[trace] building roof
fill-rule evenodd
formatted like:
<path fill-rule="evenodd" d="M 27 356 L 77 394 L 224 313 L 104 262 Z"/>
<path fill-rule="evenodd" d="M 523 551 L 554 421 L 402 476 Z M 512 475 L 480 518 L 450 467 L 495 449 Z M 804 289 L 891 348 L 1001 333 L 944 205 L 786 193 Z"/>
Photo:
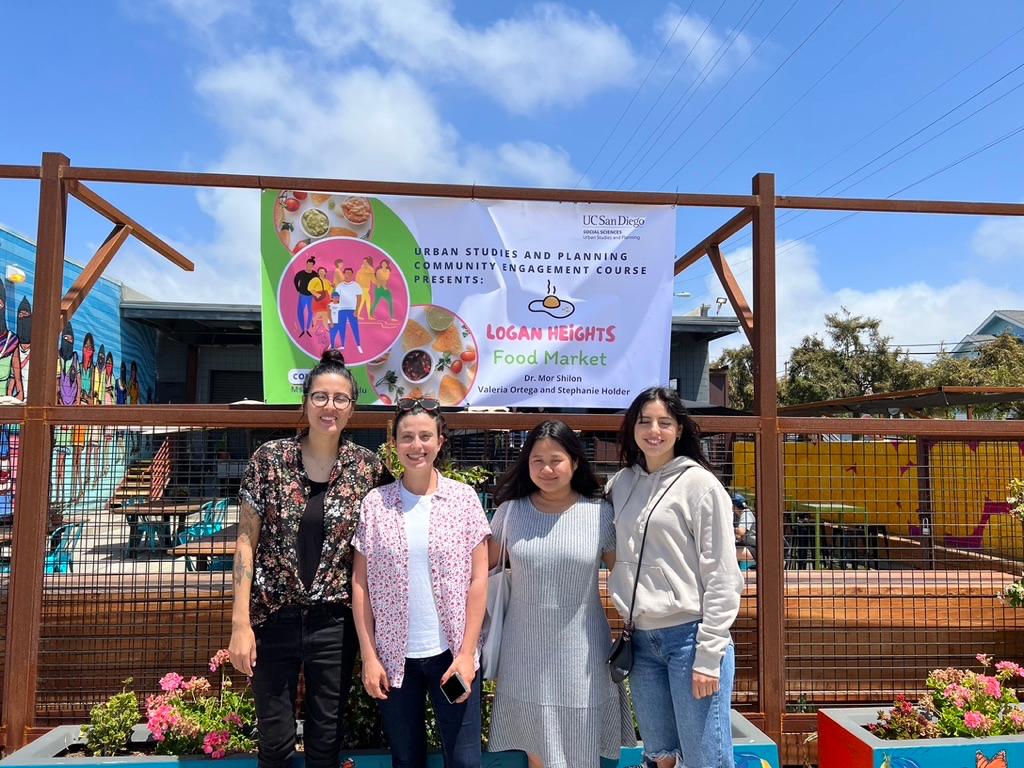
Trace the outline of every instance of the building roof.
<path fill-rule="evenodd" d="M 251 344 L 256 345 L 260 343 L 261 314 L 259 305 L 167 302 L 133 300 L 121 302 L 122 317 L 155 327 L 180 343 L 199 345 Z"/>
<path fill-rule="evenodd" d="M 959 407 L 974 405 L 988 405 L 1024 401 L 1024 387 L 963 387 L 941 386 L 936 387 L 830 400 L 782 407 L 777 411 L 780 416 L 892 415 L 930 408 Z"/>
<path fill-rule="evenodd" d="M 672 334 L 685 333 L 708 341 L 729 335 L 736 332 L 740 326 L 739 320 L 732 316 L 675 315 L 672 319 Z"/>
<path fill-rule="evenodd" d="M 995 318 L 1001 319 L 1020 328 L 1024 331 L 1024 310 L 1004 310 L 992 311 L 979 326 L 970 334 L 966 336 L 953 347 L 951 354 L 962 354 L 977 351 L 978 346 L 992 341 L 996 338 L 991 334 L 983 332 Z"/>

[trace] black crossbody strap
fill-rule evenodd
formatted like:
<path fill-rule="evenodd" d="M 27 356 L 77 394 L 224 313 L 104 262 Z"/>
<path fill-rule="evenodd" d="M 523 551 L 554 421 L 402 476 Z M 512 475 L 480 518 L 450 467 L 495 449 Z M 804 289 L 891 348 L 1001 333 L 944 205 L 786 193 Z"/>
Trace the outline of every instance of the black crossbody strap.
<path fill-rule="evenodd" d="M 690 467 L 684 467 L 682 471 L 674 478 L 659 496 L 652 507 L 645 523 L 635 576 L 628 617 L 625 624 L 624 633 L 628 635 L 631 634 L 633 627 L 632 618 L 640 576 L 640 570 L 645 547 L 647 534 L 651 518 L 655 512 L 658 505 L 675 483 L 685 472 Z"/>

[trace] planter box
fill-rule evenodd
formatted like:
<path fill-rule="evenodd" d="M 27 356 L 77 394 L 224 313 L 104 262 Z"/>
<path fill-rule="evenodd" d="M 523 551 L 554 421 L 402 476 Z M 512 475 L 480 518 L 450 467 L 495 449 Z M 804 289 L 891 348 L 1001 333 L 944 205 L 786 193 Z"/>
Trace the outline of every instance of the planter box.
<path fill-rule="evenodd" d="M 818 715 L 818 748 L 819 768 L 925 768 L 1004 768 L 1024 765 L 1024 735 L 977 738 L 958 738 L 895 740 L 878 739 L 864 727 L 876 721 L 880 708 L 835 708 L 819 710 Z M 1005 760 L 995 759 L 1005 751 Z"/>
<path fill-rule="evenodd" d="M 110 757 L 60 757 L 70 746 L 84 742 L 79 738 L 80 726 L 58 726 L 1 761 L 2 768 L 63 768 L 69 758 L 75 767 L 112 766 L 129 768 L 162 764 L 179 768 L 209 768 L 214 761 L 204 755 L 178 757 L 159 755 Z M 733 711 L 731 720 L 737 768 L 779 768 L 778 751 L 775 743 L 740 714 Z M 525 754 L 521 752 L 486 752 L 482 754 L 482 768 L 528 768 Z M 387 750 L 359 751 L 343 751 L 343 757 L 352 759 L 358 768 L 391 768 L 391 759 Z M 213 763 L 224 768 L 256 768 L 256 755 L 237 755 L 224 758 Z M 644 765 L 640 745 L 622 750 L 618 768 L 631 768 Z M 133 743 L 144 744 L 152 739 L 143 725 L 135 727 Z M 443 762 L 440 754 L 431 754 L 428 759 L 429 768 L 442 768 Z M 291 768 L 302 768 L 304 761 L 299 753 L 293 759 Z M 602 760 L 602 768 L 617 768 L 613 762 Z"/>

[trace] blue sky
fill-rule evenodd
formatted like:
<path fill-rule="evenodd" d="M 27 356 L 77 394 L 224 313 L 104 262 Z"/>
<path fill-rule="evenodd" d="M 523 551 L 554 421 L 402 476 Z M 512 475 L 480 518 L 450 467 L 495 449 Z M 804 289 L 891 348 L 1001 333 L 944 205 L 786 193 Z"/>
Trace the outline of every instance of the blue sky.
<path fill-rule="evenodd" d="M 886 197 L 1024 125 L 1024 5 L 1014 0 L 976 3 L 844 0 L 702 0 L 665 2 L 445 2 L 441 0 L 298 0 L 283 4 L 248 0 L 167 0 L 82 3 L 68 1 L 9 5 L 0 55 L 5 77 L 0 125 L 0 163 L 36 163 L 44 150 L 63 151 L 77 165 L 202 170 L 404 180 L 744 193 L 755 171 L 775 172 L 780 194 L 817 194 L 852 173 L 829 191 L 845 195 Z M 841 215 L 819 213 L 779 219 L 779 343 L 782 351 L 822 325 L 822 315 L 841 306 L 883 318 L 883 329 L 917 352 L 928 352 L 973 330 L 995 308 L 1024 308 L 1024 220 L 862 214 L 817 233 Z M 108 272 L 153 297 L 189 300 L 258 301 L 257 197 L 253 192 L 103 186 L 104 194 L 202 265 L 193 276 L 177 272 L 139 245 L 125 246 Z M 902 193 L 903 197 L 1022 201 L 1023 131 Z M 28 182 L 0 181 L 0 222 L 34 237 L 38 190 Z M 101 219 L 72 206 L 67 255 L 82 264 L 107 233 Z M 724 295 L 704 261 L 680 276 L 677 312 Z M 682 252 L 732 213 L 725 210 L 682 210 L 677 245 Z M 749 285 L 749 248 L 742 234 L 725 249 L 741 279 Z"/>

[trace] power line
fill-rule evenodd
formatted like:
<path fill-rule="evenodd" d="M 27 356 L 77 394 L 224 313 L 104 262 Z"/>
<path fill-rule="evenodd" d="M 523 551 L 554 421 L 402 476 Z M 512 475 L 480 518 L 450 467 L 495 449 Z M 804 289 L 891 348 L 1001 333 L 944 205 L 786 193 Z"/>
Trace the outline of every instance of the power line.
<path fill-rule="evenodd" d="M 581 174 L 574 187 L 578 187 L 604 149 L 643 89 L 667 49 L 675 37 L 676 33 L 694 5 L 695 0 L 691 0 L 690 4 L 680 16 L 675 26 L 642 81 L 633 94 L 630 100 L 623 109 L 615 123 L 594 155 L 587 166 Z"/>
<path fill-rule="evenodd" d="M 805 37 L 800 43 L 755 90 L 712 134 L 698 149 L 663 182 L 659 189 L 663 189 L 713 140 L 732 122 L 735 118 L 804 46 L 832 16 L 839 8 L 845 0 L 839 0 L 825 16 Z M 679 137 L 676 138 L 654 164 L 656 165 L 678 141 Z"/>
<path fill-rule="evenodd" d="M 759 141 L 769 132 L 841 64 L 893 15 L 904 4 L 905 0 L 901 0 L 872 27 L 808 88 L 794 101 L 769 125 L 757 136 L 731 161 L 698 191 L 704 191 L 733 166 Z"/>
<path fill-rule="evenodd" d="M 597 180 L 595 185 L 599 186 L 604 177 L 612 168 L 648 118 L 676 78 L 683 69 L 708 30 L 724 7 L 727 0 L 722 0 L 716 11 L 695 41 L 692 45 L 684 58 L 650 106 L 633 131 L 620 148 L 613 160 Z"/>
<path fill-rule="evenodd" d="M 705 66 L 706 73 L 683 94 L 666 114 L 657 127 L 619 172 L 626 175 L 621 179 L 624 187 L 630 175 L 636 170 L 636 166 L 646 158 L 671 125 L 671 121 L 681 115 L 701 85 L 705 82 L 724 59 L 726 55 L 747 25 L 763 4 L 763 0 L 755 4 L 752 2 L 740 23 L 720 45 L 715 55 Z M 757 52 L 782 20 L 799 0 L 794 0 L 788 10 L 748 54 L 744 60 L 715 92 L 699 113 L 687 125 L 683 133 L 705 112 Z M 617 185 L 619 176 L 611 184 Z M 639 156 L 642 149 L 644 154 Z"/>

